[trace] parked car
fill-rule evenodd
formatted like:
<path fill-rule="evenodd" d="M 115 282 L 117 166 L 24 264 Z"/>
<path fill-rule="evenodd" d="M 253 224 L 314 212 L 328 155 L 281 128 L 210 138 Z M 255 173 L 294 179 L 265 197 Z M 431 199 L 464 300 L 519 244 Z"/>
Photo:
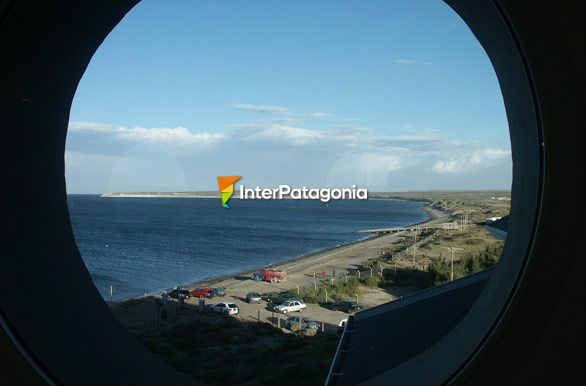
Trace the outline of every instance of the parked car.
<path fill-rule="evenodd" d="M 174 289 L 167 293 L 167 297 L 168 296 L 175 299 L 187 299 L 191 297 L 190 293 L 188 290 L 184 289 L 178 287 Z"/>
<path fill-rule="evenodd" d="M 338 329 L 338 334 L 342 334 L 344 332 L 347 322 L 348 319 L 346 318 L 347 319 L 342 319 L 339 324 Z"/>
<path fill-rule="evenodd" d="M 362 307 L 357 303 L 353 301 L 341 301 L 334 303 L 331 305 L 331 309 L 334 311 L 340 310 L 349 313 L 361 310 Z"/>
<path fill-rule="evenodd" d="M 219 297 L 224 297 L 226 294 L 226 292 L 225 288 L 221 287 L 214 287 L 216 288 L 212 288 L 212 296 Z"/>
<path fill-rule="evenodd" d="M 290 293 L 279 293 L 277 294 L 265 295 L 261 295 L 262 299 L 268 301 L 266 302 L 271 303 L 275 305 L 279 305 L 289 300 L 297 300 L 302 302 L 302 300 L 297 298 L 296 297 L 296 296 Z"/>
<path fill-rule="evenodd" d="M 235 315 L 239 313 L 239 309 L 237 305 L 233 303 L 227 302 L 222 302 L 217 304 L 209 306 L 209 310 L 229 315 Z"/>
<path fill-rule="evenodd" d="M 304 316 L 292 316 L 287 318 L 285 325 L 286 328 L 294 332 L 304 329 L 312 329 L 319 330 L 320 326 L 319 322 L 316 321 Z"/>
<path fill-rule="evenodd" d="M 194 298 L 205 297 L 212 297 L 213 295 L 213 289 L 209 287 L 205 287 L 201 288 L 197 288 L 195 289 L 191 292 L 191 296 L 196 297 Z"/>
<path fill-rule="evenodd" d="M 274 308 L 275 312 L 280 312 L 284 314 L 286 314 L 289 312 L 297 311 L 300 312 L 307 307 L 306 304 L 298 300 L 289 300 L 287 301 L 286 301 L 282 304 L 275 307 Z"/>
<path fill-rule="evenodd" d="M 246 301 L 249 303 L 260 303 L 262 299 L 262 295 L 256 292 L 249 292 L 246 296 Z"/>

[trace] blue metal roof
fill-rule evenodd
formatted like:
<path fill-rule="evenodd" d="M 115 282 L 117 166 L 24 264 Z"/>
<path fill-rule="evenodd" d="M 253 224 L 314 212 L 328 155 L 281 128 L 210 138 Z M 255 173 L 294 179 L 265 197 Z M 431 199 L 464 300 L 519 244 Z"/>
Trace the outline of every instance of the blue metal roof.
<path fill-rule="evenodd" d="M 333 362 L 326 384 L 330 386 L 355 385 L 370 379 L 403 363 L 431 347 L 450 331 L 462 320 L 487 284 L 492 269 L 454 281 L 444 285 L 428 289 L 409 296 L 356 314 L 350 317 Z"/>

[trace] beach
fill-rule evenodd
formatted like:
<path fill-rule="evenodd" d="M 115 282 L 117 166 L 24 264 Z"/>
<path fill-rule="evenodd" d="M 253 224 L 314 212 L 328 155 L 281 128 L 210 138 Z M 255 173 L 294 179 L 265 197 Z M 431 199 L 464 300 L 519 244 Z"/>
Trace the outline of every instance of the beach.
<path fill-rule="evenodd" d="M 233 275 L 198 282 L 184 287 L 191 290 L 197 287 L 224 287 L 227 293 L 226 298 L 212 299 L 204 299 L 208 304 L 223 301 L 233 301 L 240 307 L 240 318 L 246 320 L 257 320 L 273 322 L 274 315 L 261 304 L 248 304 L 244 300 L 248 292 L 257 292 L 261 293 L 278 292 L 312 286 L 316 280 L 344 280 L 345 275 L 356 275 L 356 269 L 368 260 L 379 257 L 383 249 L 401 240 L 402 233 L 389 233 L 354 242 L 303 256 L 273 265 L 269 268 L 287 271 L 287 280 L 282 283 L 272 283 L 251 280 L 249 275 L 256 270 L 250 270 Z M 137 300 L 116 303 L 112 304 L 112 310 L 124 326 L 135 326 L 152 320 L 156 300 L 160 296 L 153 296 L 142 302 Z M 409 288 L 373 289 L 361 295 L 360 302 L 364 307 L 370 307 L 394 300 L 411 292 Z M 306 315 L 323 322 L 333 330 L 346 314 L 341 312 L 328 310 L 316 304 L 308 304 Z M 448 214 L 425 205 L 424 210 L 430 215 L 429 219 L 417 225 L 436 225 L 446 221 Z M 187 305 L 196 306 L 200 300 L 192 298 L 186 301 Z M 325 279 L 320 276 L 322 272 L 326 273 Z M 318 278 L 313 277 L 314 272 L 318 274 Z"/>

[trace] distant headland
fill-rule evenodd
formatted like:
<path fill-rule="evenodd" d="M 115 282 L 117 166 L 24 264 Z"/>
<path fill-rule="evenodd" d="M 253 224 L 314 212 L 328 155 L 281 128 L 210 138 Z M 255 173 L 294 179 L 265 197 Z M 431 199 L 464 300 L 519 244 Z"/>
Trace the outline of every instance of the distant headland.
<path fill-rule="evenodd" d="M 221 193 L 214 191 L 193 191 L 191 192 L 118 192 L 104 193 L 99 197 L 114 198 L 219 198 Z"/>

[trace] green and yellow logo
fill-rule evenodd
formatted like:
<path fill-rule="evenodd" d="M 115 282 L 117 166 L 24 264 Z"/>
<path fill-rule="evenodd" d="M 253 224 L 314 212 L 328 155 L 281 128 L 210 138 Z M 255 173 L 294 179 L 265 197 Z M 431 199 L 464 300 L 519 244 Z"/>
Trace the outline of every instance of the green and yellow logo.
<path fill-rule="evenodd" d="M 219 189 L 221 194 L 222 206 L 225 208 L 229 208 L 228 203 L 234 192 L 234 183 L 238 181 L 242 176 L 219 176 L 217 177 Z"/>

